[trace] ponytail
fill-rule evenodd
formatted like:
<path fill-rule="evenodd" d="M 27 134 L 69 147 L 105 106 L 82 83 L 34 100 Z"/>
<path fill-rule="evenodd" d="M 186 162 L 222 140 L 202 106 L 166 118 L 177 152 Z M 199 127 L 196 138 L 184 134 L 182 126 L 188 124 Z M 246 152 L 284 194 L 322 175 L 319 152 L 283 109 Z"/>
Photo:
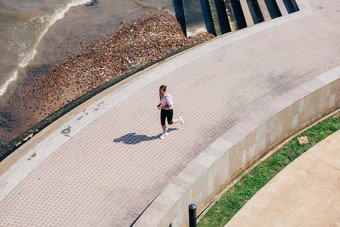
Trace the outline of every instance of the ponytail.
<path fill-rule="evenodd" d="M 167 88 L 167 86 L 165 85 L 161 85 L 159 89 L 163 91 L 164 92 L 166 92 Z M 160 98 L 161 100 L 161 96 L 160 94 Z"/>

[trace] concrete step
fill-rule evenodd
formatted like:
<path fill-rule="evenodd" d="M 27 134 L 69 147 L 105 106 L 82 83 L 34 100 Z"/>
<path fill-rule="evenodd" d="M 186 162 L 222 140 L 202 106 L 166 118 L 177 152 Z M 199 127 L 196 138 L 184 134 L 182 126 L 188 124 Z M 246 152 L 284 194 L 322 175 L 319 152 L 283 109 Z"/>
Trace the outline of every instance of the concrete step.
<path fill-rule="evenodd" d="M 282 15 L 283 16 L 288 15 L 288 13 L 287 8 L 286 8 L 284 3 L 283 0 L 276 0 L 276 2 Z"/>
<path fill-rule="evenodd" d="M 271 19 L 278 18 L 276 17 L 281 17 L 282 15 L 282 13 L 281 13 L 277 3 L 276 0 L 263 0 L 265 3 L 267 9 L 270 15 Z"/>
<path fill-rule="evenodd" d="M 299 9 L 295 1 L 296 0 L 282 0 L 289 14 L 294 12 L 299 11 Z"/>
<path fill-rule="evenodd" d="M 255 25 L 254 24 L 254 22 L 250 11 L 248 5 L 247 0 L 240 0 L 240 2 L 243 13 L 246 23 L 247 27 Z"/>
<path fill-rule="evenodd" d="M 210 9 L 211 15 L 213 22 L 215 33 L 217 35 L 222 35 L 221 28 L 219 20 L 219 18 L 216 5 L 214 0 L 208 0 L 209 5 Z"/>
<path fill-rule="evenodd" d="M 236 22 L 237 29 L 241 29 L 247 27 L 247 25 L 242 8 L 239 0 L 225 0 L 225 3 L 227 7 L 231 8 L 230 12 L 231 11 L 232 11 Z M 228 15 L 231 17 L 232 15 L 233 14 Z"/>
<path fill-rule="evenodd" d="M 199 0 L 183 0 L 183 12 L 185 20 L 186 35 L 189 37 L 197 33 L 203 32 L 207 31 L 216 35 L 220 35 L 259 23 L 264 21 L 268 21 L 274 18 L 294 12 L 299 10 L 295 0 Z M 181 2 L 182 0 L 176 0 Z"/>
<path fill-rule="evenodd" d="M 231 31 L 232 32 L 236 31 L 238 29 L 237 24 L 237 23 L 234 11 L 230 2 L 230 0 L 226 0 L 224 3 L 226 8 L 226 12 L 228 19 L 229 24 Z"/>
<path fill-rule="evenodd" d="M 224 34 L 232 31 L 229 23 L 228 18 L 226 7 L 224 0 L 208 0 L 210 8 L 211 16 L 213 20 L 214 28 L 217 36 L 218 35 Z"/>
<path fill-rule="evenodd" d="M 258 4 L 262 13 L 264 20 L 267 21 L 272 19 L 267 6 L 265 0 L 258 0 Z"/>

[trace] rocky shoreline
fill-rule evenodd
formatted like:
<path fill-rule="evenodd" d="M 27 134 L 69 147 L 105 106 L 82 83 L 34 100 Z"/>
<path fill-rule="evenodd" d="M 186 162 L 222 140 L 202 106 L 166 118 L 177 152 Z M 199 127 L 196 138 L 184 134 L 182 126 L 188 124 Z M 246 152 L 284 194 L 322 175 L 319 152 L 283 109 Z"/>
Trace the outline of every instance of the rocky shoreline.
<path fill-rule="evenodd" d="M 143 17 L 142 17 L 133 22 L 123 26 L 122 29 L 112 35 L 112 38 L 107 39 L 103 42 L 97 41 L 83 50 L 79 54 L 69 57 L 57 65 L 43 69 L 35 70 L 35 73 L 31 73 L 14 93 L 1 104 L 0 119 L 0 142 L 3 146 L 27 130 L 40 121 L 77 98 L 115 78 L 119 77 L 137 68 L 147 64 L 153 61 L 157 61 L 174 52 L 212 38 L 214 37 L 208 33 L 202 33 L 190 38 L 186 38 L 181 25 L 173 15 L 161 10 L 147 12 Z"/>

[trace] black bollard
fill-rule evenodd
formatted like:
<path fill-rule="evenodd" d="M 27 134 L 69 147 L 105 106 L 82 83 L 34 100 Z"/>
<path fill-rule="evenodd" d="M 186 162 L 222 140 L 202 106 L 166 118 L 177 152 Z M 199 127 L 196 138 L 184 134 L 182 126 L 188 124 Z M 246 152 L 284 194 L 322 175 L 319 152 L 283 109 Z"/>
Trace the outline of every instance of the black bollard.
<path fill-rule="evenodd" d="M 195 227 L 197 226 L 196 219 L 197 219 L 196 216 L 196 205 L 194 204 L 190 204 L 189 207 L 189 227 Z"/>

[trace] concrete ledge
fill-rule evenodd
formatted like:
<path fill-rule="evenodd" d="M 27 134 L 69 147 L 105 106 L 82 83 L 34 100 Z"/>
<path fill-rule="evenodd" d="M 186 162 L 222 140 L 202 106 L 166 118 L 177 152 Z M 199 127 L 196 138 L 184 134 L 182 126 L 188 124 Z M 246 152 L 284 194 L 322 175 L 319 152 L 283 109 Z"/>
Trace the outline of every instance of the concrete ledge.
<path fill-rule="evenodd" d="M 136 223 L 135 226 L 188 226 L 188 205 L 192 203 L 196 204 L 198 208 L 197 212 L 200 214 L 211 201 L 229 184 L 248 168 L 265 155 L 272 149 L 286 139 L 310 124 L 338 108 L 340 108 L 340 66 L 339 66 L 293 89 L 287 93 L 271 101 L 255 110 L 252 114 L 228 131 L 214 142 L 187 166 L 162 192 L 154 201 L 143 214 Z"/>

